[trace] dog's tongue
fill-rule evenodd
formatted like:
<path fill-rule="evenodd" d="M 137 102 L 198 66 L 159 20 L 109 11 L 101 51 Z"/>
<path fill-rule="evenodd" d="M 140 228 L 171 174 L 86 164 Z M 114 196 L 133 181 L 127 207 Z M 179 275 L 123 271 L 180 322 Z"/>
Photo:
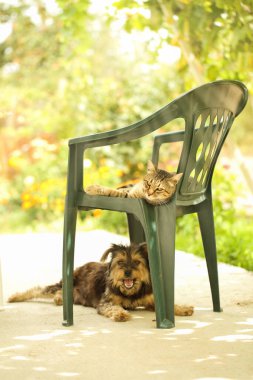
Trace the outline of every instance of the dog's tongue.
<path fill-rule="evenodd" d="M 124 286 L 129 289 L 133 287 L 134 281 L 131 279 L 124 279 Z"/>

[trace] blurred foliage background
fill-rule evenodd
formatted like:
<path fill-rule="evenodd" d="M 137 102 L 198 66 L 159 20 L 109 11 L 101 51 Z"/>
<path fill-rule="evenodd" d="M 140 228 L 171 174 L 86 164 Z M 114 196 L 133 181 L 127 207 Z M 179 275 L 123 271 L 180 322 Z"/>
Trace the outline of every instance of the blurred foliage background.
<path fill-rule="evenodd" d="M 243 81 L 249 89 L 250 95 L 247 106 L 235 123 L 214 177 L 215 214 L 219 259 L 253 270 L 252 215 L 252 153 L 253 135 L 252 131 L 253 105 L 253 0 L 169 0 L 104 0 L 0 0 L 0 76 L 1 80 L 0 103 L 0 232 L 5 233 L 46 230 L 57 231 L 62 230 L 67 160 L 67 140 L 72 137 L 119 128 L 144 118 L 187 90 L 206 82 L 221 79 L 237 79 Z M 112 186 L 143 175 L 151 150 L 151 139 L 89 152 L 84 159 L 87 183 L 99 182 Z M 94 211 L 82 215 L 79 221 L 79 229 L 104 228 L 120 233 L 126 233 L 125 215 Z M 189 216 L 178 220 L 177 247 L 201 255 L 203 251 L 195 217 Z M 176 168 L 179 150 L 175 148 L 163 156 L 161 164 L 166 169 Z M 167 129 L 178 129 L 180 125 L 172 124 Z"/>

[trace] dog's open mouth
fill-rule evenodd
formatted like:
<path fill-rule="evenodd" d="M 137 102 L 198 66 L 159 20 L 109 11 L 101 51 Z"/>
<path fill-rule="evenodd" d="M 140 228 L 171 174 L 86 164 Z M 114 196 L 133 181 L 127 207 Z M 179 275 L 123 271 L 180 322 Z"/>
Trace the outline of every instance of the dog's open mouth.
<path fill-rule="evenodd" d="M 125 287 L 125 288 L 130 289 L 134 286 L 134 280 L 132 279 L 127 279 L 129 278 L 125 279 L 124 278 L 123 283 Z"/>

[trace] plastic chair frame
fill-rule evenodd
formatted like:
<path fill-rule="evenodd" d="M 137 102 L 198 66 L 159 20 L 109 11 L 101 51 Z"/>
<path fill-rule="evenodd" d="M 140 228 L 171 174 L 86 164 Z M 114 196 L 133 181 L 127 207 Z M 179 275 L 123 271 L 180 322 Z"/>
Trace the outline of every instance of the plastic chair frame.
<path fill-rule="evenodd" d="M 203 85 L 184 94 L 168 104 L 147 118 L 129 126 L 107 132 L 76 138 L 69 140 L 69 149 L 67 191 L 65 204 L 63 250 L 63 325 L 68 326 L 73 324 L 73 269 L 77 212 L 94 209 L 109 210 L 126 213 L 128 222 L 130 242 L 147 242 L 151 276 L 155 302 L 156 324 L 158 328 L 170 328 L 174 326 L 174 278 L 175 256 L 175 228 L 177 216 L 192 213 L 197 213 L 201 232 L 208 271 L 214 311 L 221 312 L 219 287 L 215 235 L 212 200 L 212 191 L 211 184 L 214 167 L 223 144 L 235 118 L 243 109 L 247 101 L 247 89 L 240 81 L 224 80 Z M 83 188 L 84 169 L 83 164 L 84 153 L 86 149 L 128 142 L 150 134 L 173 120 L 183 118 L 185 122 L 185 131 L 158 134 L 154 138 L 152 161 L 157 165 L 159 161 L 159 152 L 161 145 L 180 141 L 184 142 L 177 171 L 183 174 L 175 195 L 167 204 L 160 206 L 152 206 L 142 199 L 132 199 L 90 195 L 86 194 Z"/>

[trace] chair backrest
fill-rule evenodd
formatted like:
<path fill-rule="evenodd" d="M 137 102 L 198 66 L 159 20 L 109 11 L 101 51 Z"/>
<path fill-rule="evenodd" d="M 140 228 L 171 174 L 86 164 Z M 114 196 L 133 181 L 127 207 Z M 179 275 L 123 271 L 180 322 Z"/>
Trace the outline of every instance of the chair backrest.
<path fill-rule="evenodd" d="M 215 164 L 223 144 L 235 118 L 243 109 L 246 105 L 248 94 L 247 89 L 241 82 L 235 81 L 217 81 L 199 87 L 187 93 L 176 100 L 179 115 L 185 119 L 185 136 L 178 168 L 178 172 L 184 173 L 181 181 L 178 187 L 178 193 L 177 198 L 179 204 L 194 204 L 202 201 L 205 197 L 206 192 L 210 185 Z"/>

